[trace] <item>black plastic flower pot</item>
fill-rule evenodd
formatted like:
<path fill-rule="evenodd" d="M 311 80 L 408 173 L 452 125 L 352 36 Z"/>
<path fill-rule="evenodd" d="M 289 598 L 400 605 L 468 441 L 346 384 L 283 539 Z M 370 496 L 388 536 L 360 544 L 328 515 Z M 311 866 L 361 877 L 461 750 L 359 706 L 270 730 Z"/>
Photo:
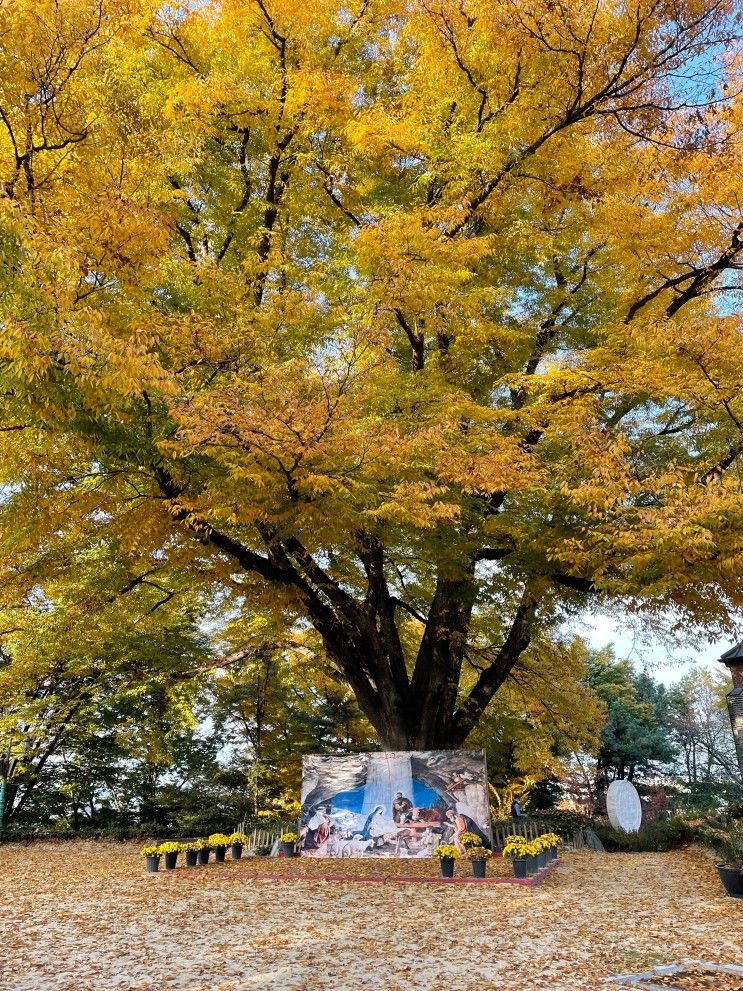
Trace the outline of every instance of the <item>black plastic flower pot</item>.
<path fill-rule="evenodd" d="M 549 861 L 553 861 L 557 860 L 558 855 L 558 851 L 557 847 L 551 847 L 548 851 Z"/>
<path fill-rule="evenodd" d="M 735 898 L 743 898 L 743 870 L 723 864 L 717 864 L 717 870 L 728 896 Z"/>
<path fill-rule="evenodd" d="M 454 874 L 454 858 L 450 857 L 442 857 L 440 860 L 440 866 L 441 876 L 445 878 L 453 878 Z"/>
<path fill-rule="evenodd" d="M 547 851 L 542 851 L 537 856 L 537 866 L 539 870 L 543 869 L 547 866 L 548 860 L 548 855 Z"/>
<path fill-rule="evenodd" d="M 224 863 L 226 854 L 226 846 L 217 846 L 214 848 L 215 856 L 215 861 L 218 863 Z"/>
<path fill-rule="evenodd" d="M 280 845 L 280 854 L 285 858 L 289 857 L 293 857 L 294 853 L 294 843 L 282 842 Z"/>
<path fill-rule="evenodd" d="M 524 858 L 520 859 L 515 859 L 512 861 L 515 878 L 524 879 L 527 877 L 527 860 Z"/>
<path fill-rule="evenodd" d="M 174 852 L 170 852 L 165 854 L 165 870 L 173 870 L 176 866 L 178 851 Z"/>
<path fill-rule="evenodd" d="M 538 857 L 534 856 L 530 856 L 526 858 L 526 869 L 528 875 L 535 874 L 538 870 Z"/>
<path fill-rule="evenodd" d="M 210 849 L 202 849 L 197 852 L 197 863 L 200 865 L 204 865 L 208 864 L 210 855 Z"/>
<path fill-rule="evenodd" d="M 195 867 L 197 864 L 198 855 L 198 851 L 194 850 L 188 850 L 185 854 L 185 862 L 187 867 Z"/>
<path fill-rule="evenodd" d="M 233 860 L 237 860 L 241 859 L 242 855 L 243 847 L 241 843 L 235 843 L 231 845 L 231 856 Z"/>
<path fill-rule="evenodd" d="M 472 865 L 472 873 L 475 878 L 486 878 L 486 869 L 487 861 L 484 859 L 474 859 L 471 861 Z"/>
<path fill-rule="evenodd" d="M 154 873 L 158 871 L 159 867 L 160 859 L 160 855 L 148 855 L 146 858 L 146 872 L 150 873 Z"/>

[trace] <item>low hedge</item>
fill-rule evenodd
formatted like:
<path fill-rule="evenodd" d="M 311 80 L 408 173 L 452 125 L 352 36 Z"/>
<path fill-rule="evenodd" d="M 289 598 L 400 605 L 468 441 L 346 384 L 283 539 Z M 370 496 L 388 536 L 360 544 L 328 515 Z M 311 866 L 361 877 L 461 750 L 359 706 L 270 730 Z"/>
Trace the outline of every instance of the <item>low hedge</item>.
<path fill-rule="evenodd" d="M 592 827 L 608 852 L 664 852 L 684 845 L 699 838 L 688 820 L 681 816 L 671 816 L 670 818 L 642 825 L 637 833 L 627 833 L 615 830 L 606 820 L 594 820 Z"/>

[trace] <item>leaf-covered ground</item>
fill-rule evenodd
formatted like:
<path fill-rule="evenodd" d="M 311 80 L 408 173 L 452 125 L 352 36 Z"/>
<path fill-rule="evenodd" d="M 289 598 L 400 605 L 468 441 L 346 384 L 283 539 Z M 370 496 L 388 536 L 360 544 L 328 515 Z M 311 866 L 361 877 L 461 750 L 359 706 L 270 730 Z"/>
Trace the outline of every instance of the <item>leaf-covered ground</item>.
<path fill-rule="evenodd" d="M 3 883 L 0 910 L 4 987 L 8 991 L 176 991 L 501 991 L 608 989 L 604 977 L 691 958 L 729 964 L 740 960 L 743 943 L 743 902 L 726 898 L 711 863 L 699 853 L 605 855 L 589 852 L 570 854 L 541 887 L 362 883 L 251 881 L 235 873 L 255 864 L 215 866 L 165 877 L 145 877 L 135 847 L 128 844 L 67 843 L 4 846 L 0 851 Z M 317 864 L 302 862 L 302 870 L 317 870 Z"/>

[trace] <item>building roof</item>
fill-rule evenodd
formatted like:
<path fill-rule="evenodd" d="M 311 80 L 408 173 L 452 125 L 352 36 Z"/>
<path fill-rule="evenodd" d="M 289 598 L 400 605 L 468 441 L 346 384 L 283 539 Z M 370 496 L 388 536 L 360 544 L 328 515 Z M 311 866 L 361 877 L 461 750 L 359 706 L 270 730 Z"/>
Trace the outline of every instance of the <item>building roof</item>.
<path fill-rule="evenodd" d="M 722 662 L 728 664 L 735 661 L 743 661 L 743 642 L 725 652 L 719 659 Z"/>

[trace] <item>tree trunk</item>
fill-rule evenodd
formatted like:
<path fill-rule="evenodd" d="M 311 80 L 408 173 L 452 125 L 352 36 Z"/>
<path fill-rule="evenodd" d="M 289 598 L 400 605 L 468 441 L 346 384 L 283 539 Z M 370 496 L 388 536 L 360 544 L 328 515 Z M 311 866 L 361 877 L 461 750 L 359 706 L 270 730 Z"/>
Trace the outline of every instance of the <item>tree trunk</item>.
<path fill-rule="evenodd" d="M 376 730 L 381 744 L 386 750 L 447 750 L 462 747 L 482 716 L 487 706 L 530 642 L 530 627 L 535 609 L 533 604 L 525 601 L 519 607 L 504 642 L 496 652 L 494 662 L 483 670 L 469 694 L 461 698 L 460 682 L 473 604 L 473 583 L 468 579 L 453 580 L 439 579 L 412 674 L 408 678 L 396 626 L 392 623 L 352 630 L 346 626 L 340 635 L 324 636 L 326 651 L 354 691 L 361 710 Z"/>
<path fill-rule="evenodd" d="M 530 641 L 536 606 L 528 582 L 502 644 L 492 651 L 493 661 L 482 669 L 472 689 L 463 697 L 459 687 L 476 590 L 475 567 L 478 560 L 499 560 L 513 549 L 481 548 L 447 574 L 440 568 L 427 617 L 391 594 L 385 571 L 385 551 L 380 541 L 366 533 L 358 532 L 356 553 L 366 575 L 366 591 L 363 599 L 351 594 L 344 583 L 330 575 L 295 536 L 282 537 L 268 524 L 256 524 L 267 553 L 261 555 L 230 535 L 216 529 L 180 503 L 181 488 L 161 461 L 150 466 L 163 496 L 170 501 L 170 515 L 252 575 L 257 575 L 295 601 L 322 639 L 328 659 L 355 695 L 360 708 L 377 732 L 381 745 L 389 750 L 454 749 L 463 745 Z M 396 619 L 396 610 L 402 608 L 425 625 L 418 654 L 410 674 Z M 584 590 L 593 583 L 561 576 L 572 587 Z"/>

